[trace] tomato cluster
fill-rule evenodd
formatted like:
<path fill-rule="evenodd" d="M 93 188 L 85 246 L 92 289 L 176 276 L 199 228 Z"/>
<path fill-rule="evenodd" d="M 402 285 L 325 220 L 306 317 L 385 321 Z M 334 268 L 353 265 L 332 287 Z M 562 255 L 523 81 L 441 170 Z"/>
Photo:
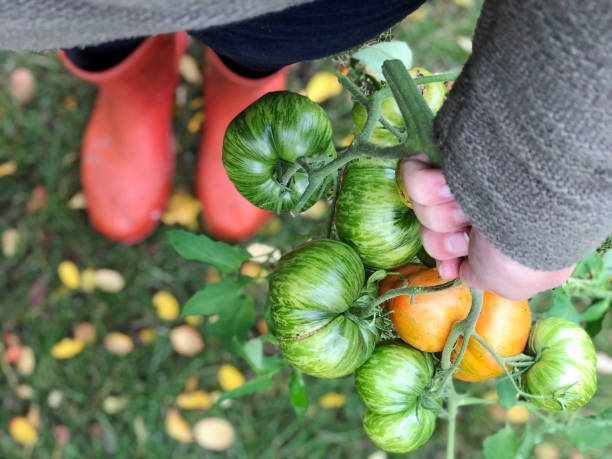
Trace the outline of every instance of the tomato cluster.
<path fill-rule="evenodd" d="M 419 224 L 397 174 L 398 160 L 362 157 L 346 164 L 335 210 L 335 224 L 340 240 L 323 239 L 307 242 L 283 256 L 270 279 L 271 318 L 285 358 L 298 370 L 319 378 L 338 378 L 356 372 L 356 389 L 366 407 L 363 418 L 364 429 L 373 441 L 386 451 L 405 452 L 418 448 L 430 438 L 435 426 L 437 400 L 428 400 L 437 394 L 432 387 L 435 370 L 433 354 L 443 351 L 454 323 L 466 318 L 473 304 L 470 290 L 460 283 L 437 291 L 395 296 L 379 307 L 377 299 L 391 290 L 406 287 L 432 288 L 445 283 L 435 268 L 411 263 L 417 256 L 426 261 L 419 235 Z M 475 383 L 513 371 L 512 363 L 534 359 L 533 365 L 521 373 L 520 384 L 533 404 L 548 411 L 573 410 L 588 402 L 596 390 L 595 353 L 592 342 L 581 327 L 563 319 L 547 318 L 531 327 L 531 313 L 527 301 L 511 301 L 485 291 L 481 311 L 454 378 Z M 236 189 L 254 204 L 265 209 L 286 212 L 295 208 L 307 187 L 311 171 L 337 157 L 331 139 L 331 123 L 322 108 L 305 97 L 284 91 L 265 95 L 240 114 L 229 125 L 223 144 L 223 163 Z M 399 143 L 396 133 L 405 130 L 404 121 L 394 97 L 382 101 L 382 114 L 387 126 L 377 123 L 368 141 L 383 148 Z M 420 89 L 433 114 L 444 102 L 446 88 L 442 83 L 430 83 Z M 366 108 L 357 102 L 352 112 L 357 134 L 363 130 L 368 116 Z M 377 344 L 388 314 L 399 340 Z M 325 180 L 305 202 L 305 208 L 313 204 L 326 190 L 332 181 Z M 380 271 L 367 280 L 367 271 L 386 270 L 394 271 L 375 287 Z M 450 360 L 456 360 L 463 341 L 459 338 Z M 412 69 L 412 76 L 430 75 L 425 69 Z"/>

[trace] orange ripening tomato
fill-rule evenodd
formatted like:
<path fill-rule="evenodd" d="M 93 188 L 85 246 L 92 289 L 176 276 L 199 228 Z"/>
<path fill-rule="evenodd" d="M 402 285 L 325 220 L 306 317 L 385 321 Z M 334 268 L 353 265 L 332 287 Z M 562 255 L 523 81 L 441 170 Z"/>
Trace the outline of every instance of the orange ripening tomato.
<path fill-rule="evenodd" d="M 481 314 L 476 324 L 475 330 L 495 351 L 500 357 L 508 357 L 520 354 L 524 350 L 529 336 L 531 323 L 531 313 L 527 300 L 513 301 L 504 298 L 492 292 L 485 292 L 484 294 Z M 501 375 L 504 371 L 494 358 L 476 339 L 472 337 L 457 370 L 453 376 L 461 381 L 478 382 Z M 459 338 L 455 349 L 459 350 L 463 339 Z M 453 362 L 458 352 L 453 352 L 452 357 Z"/>
<path fill-rule="evenodd" d="M 453 323 L 464 319 L 470 311 L 472 298 L 469 289 L 464 285 L 460 285 L 439 292 L 415 295 L 413 305 L 409 295 L 404 295 L 391 299 L 388 306 L 391 311 L 390 318 L 401 339 L 412 346 L 424 352 L 439 352 L 443 349 Z M 440 277 L 437 269 L 420 266 L 418 270 L 407 274 L 408 286 L 434 286 L 448 282 Z"/>

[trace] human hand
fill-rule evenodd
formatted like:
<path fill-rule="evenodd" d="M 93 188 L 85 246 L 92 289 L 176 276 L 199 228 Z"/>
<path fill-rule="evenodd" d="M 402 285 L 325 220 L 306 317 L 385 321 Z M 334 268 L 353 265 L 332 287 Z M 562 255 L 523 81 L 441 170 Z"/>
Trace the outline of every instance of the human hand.
<path fill-rule="evenodd" d="M 454 199 L 441 171 L 432 167 L 428 157 L 422 153 L 403 161 L 400 171 L 402 180 L 416 215 L 421 223 L 421 238 L 425 249 L 437 262 L 438 270 L 442 278 L 449 279 L 460 277 L 462 281 L 471 286 L 487 291 L 492 291 L 506 298 L 513 300 L 526 299 L 541 291 L 556 287 L 564 282 L 570 276 L 574 266 L 555 271 L 539 271 L 520 264 L 499 251 L 476 230 Z"/>

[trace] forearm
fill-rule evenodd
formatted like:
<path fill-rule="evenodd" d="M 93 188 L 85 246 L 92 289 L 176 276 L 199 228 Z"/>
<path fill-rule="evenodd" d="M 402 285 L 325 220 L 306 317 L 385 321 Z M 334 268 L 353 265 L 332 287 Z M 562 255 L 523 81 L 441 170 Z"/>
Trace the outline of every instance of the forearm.
<path fill-rule="evenodd" d="M 607 0 L 595 0 L 588 2 L 553 0 L 545 3 L 534 0 L 487 0 L 474 38 L 474 52 L 436 120 L 436 139 L 444 154 L 443 171 L 454 197 L 478 230 L 499 250 L 520 263 L 538 269 L 550 270 L 569 266 L 597 246 L 612 229 L 612 53 L 609 46 L 612 41 L 612 14 Z"/>

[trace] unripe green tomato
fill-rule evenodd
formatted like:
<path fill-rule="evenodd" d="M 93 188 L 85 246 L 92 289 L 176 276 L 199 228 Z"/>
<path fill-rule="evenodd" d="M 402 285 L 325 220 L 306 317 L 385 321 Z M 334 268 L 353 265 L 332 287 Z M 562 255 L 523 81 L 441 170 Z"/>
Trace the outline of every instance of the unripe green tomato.
<path fill-rule="evenodd" d="M 286 91 L 279 91 L 266 94 L 237 115 L 228 126 L 223 143 L 223 164 L 230 179 L 238 191 L 248 200 L 257 207 L 278 212 L 288 212 L 295 206 L 308 185 L 308 175 L 302 171 L 295 173 L 288 183 L 283 183 L 284 172 L 291 168 L 298 159 L 313 159 L 312 167 L 317 168 L 335 158 L 336 152 L 332 142 L 332 127 L 328 116 L 320 106 L 304 96 Z M 312 206 L 331 183 L 330 177 L 310 198 L 303 210 Z"/>
<path fill-rule="evenodd" d="M 351 373 L 363 363 L 372 353 L 377 337 L 366 325 L 345 315 L 360 294 L 364 285 L 365 271 L 359 256 L 351 247 L 339 241 L 324 239 L 309 242 L 295 249 L 283 257 L 270 277 L 270 293 L 271 317 L 285 357 L 294 367 L 307 374 L 323 378 L 337 378 Z"/>
<path fill-rule="evenodd" d="M 419 251 L 422 247 L 419 234 L 420 226 L 398 176 L 398 161 L 361 158 L 348 164 L 345 170 L 336 210 L 336 226 L 339 236 L 358 251 L 366 265 L 373 268 L 391 269 L 409 262 Z M 447 91 L 443 83 L 431 83 L 422 88 L 424 98 L 434 113 L 442 106 Z M 399 129 L 404 128 L 403 119 L 394 97 L 389 97 L 382 102 L 382 115 L 390 124 Z M 370 139 L 372 143 L 382 146 L 391 146 L 398 143 L 398 139 L 378 122 Z M 367 119 L 367 111 L 361 104 L 355 103 L 352 113 L 356 132 L 360 132 Z M 431 75 L 426 69 L 414 68 L 409 71 L 413 77 Z"/>
<path fill-rule="evenodd" d="M 400 453 L 405 453 L 421 447 L 431 436 L 435 427 L 436 414 L 422 406 L 421 399 L 431 381 L 434 371 L 434 363 L 430 354 L 421 352 L 401 342 L 393 342 L 378 346 L 368 361 L 357 370 L 355 381 L 356 389 L 366 407 L 363 418 L 364 429 L 373 442 L 385 451 Z"/>
<path fill-rule="evenodd" d="M 357 250 L 366 265 L 373 268 L 390 269 L 407 263 L 416 255 L 422 246 L 419 233 L 420 225 L 413 211 L 404 205 L 397 191 L 395 181 L 395 170 L 397 161 L 371 158 L 360 158 L 346 166 L 336 209 L 336 226 L 339 236 Z"/>
<path fill-rule="evenodd" d="M 533 328 L 529 339 L 528 350 L 530 354 L 539 357 L 535 364 L 527 372 L 523 378 L 523 383 L 527 392 L 544 398 L 535 397 L 530 398 L 530 402 L 543 409 L 550 411 L 574 410 L 586 404 L 593 396 L 597 388 L 596 365 L 596 353 L 591 339 L 582 327 L 566 319 L 553 317 L 539 321 Z"/>

